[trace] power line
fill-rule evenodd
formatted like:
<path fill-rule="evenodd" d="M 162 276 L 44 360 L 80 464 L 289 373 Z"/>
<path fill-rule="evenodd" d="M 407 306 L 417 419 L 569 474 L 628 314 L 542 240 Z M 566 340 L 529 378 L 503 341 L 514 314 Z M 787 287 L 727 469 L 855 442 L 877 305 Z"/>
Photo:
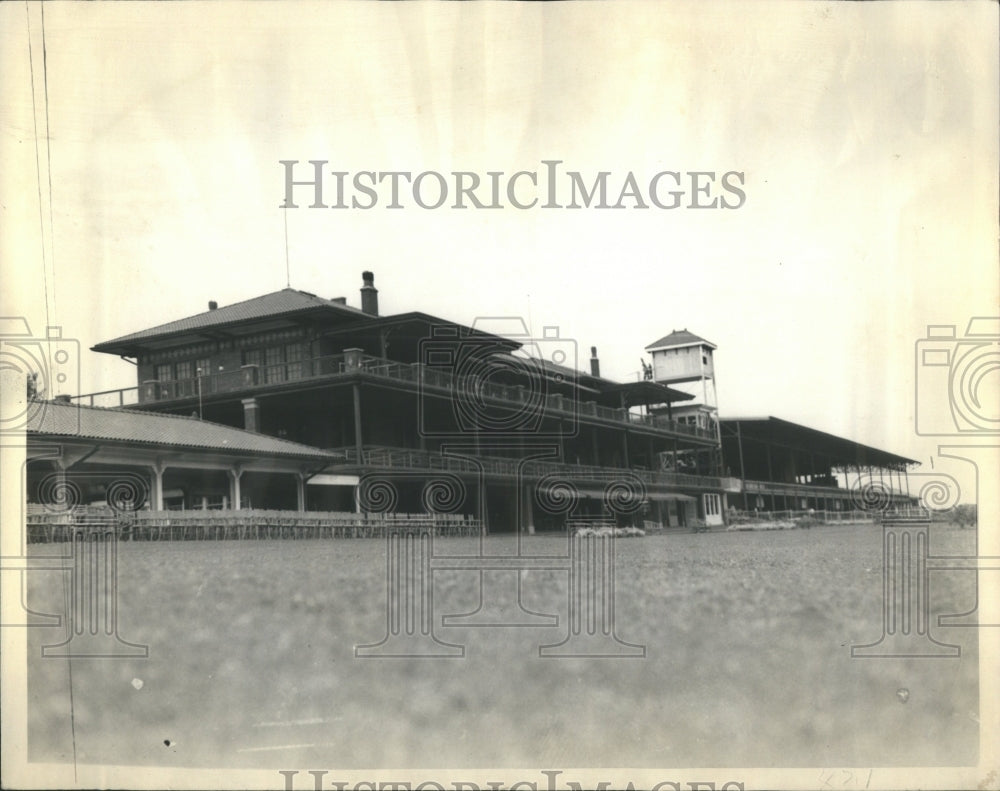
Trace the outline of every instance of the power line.
<path fill-rule="evenodd" d="M 41 23 L 43 62 L 43 76 L 45 119 L 46 149 L 48 188 L 49 215 L 50 221 L 49 229 L 50 257 L 53 279 L 52 287 L 53 301 L 53 311 L 58 313 L 56 282 L 56 270 L 54 244 L 53 199 L 52 180 L 51 153 L 51 138 L 49 122 L 49 101 L 47 81 L 47 51 L 45 27 L 44 0 L 39 3 L 41 14 Z"/>
<path fill-rule="evenodd" d="M 46 321 L 47 326 L 51 325 L 49 310 L 48 281 L 48 268 L 45 247 L 44 212 L 43 205 L 37 123 L 37 111 L 35 99 L 35 83 L 33 53 L 30 17 L 30 6 L 28 0 L 25 0 L 28 39 L 30 80 L 31 84 L 36 170 L 36 178 L 38 202 L 41 245 L 43 283 Z"/>

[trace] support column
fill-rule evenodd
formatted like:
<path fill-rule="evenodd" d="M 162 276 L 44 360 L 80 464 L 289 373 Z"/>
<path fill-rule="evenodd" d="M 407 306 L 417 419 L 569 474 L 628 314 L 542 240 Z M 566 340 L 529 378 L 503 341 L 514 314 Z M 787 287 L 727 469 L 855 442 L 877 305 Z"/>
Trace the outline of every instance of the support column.
<path fill-rule="evenodd" d="M 520 499 L 520 530 L 532 536 L 535 532 L 535 527 L 533 521 L 533 507 L 532 502 L 534 493 L 532 484 L 527 481 L 522 481 L 518 487 L 518 495 Z"/>
<path fill-rule="evenodd" d="M 256 397 L 242 399 L 242 403 L 244 411 L 244 429 L 251 432 L 260 433 L 260 426 L 259 403 Z"/>
<path fill-rule="evenodd" d="M 738 449 L 740 469 L 741 488 L 743 492 L 744 510 L 749 512 L 749 505 L 748 494 L 746 488 L 744 454 L 740 421 L 736 421 L 736 432 L 738 444 Z"/>
<path fill-rule="evenodd" d="M 296 474 L 296 482 L 297 510 L 300 512 L 306 512 L 306 482 L 305 475 L 301 472 Z"/>
<path fill-rule="evenodd" d="M 152 474 L 151 478 L 152 488 L 151 506 L 153 510 L 158 511 L 164 510 L 163 485 L 163 474 L 165 470 L 165 466 L 162 461 L 158 460 L 151 466 Z"/>
<path fill-rule="evenodd" d="M 623 467 L 627 469 L 630 468 L 629 451 L 629 414 L 625 402 L 624 393 L 620 393 L 620 402 L 622 411 L 622 415 L 625 422 L 625 426 L 622 433 L 623 441 Z"/>
<path fill-rule="evenodd" d="M 358 464 L 363 464 L 363 454 L 362 421 L 361 412 L 361 403 L 360 388 L 359 384 L 355 383 L 352 386 L 355 446 Z"/>
<path fill-rule="evenodd" d="M 230 496 L 233 506 L 233 510 L 241 510 L 242 506 L 241 491 L 241 478 L 243 471 L 238 464 L 228 471 L 230 479 Z"/>

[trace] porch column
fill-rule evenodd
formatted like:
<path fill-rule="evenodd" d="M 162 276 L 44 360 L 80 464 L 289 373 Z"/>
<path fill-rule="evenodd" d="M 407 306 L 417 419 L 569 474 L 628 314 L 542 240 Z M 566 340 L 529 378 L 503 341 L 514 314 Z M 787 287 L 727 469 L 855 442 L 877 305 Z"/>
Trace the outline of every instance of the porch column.
<path fill-rule="evenodd" d="M 241 497 L 241 478 L 243 471 L 239 464 L 227 471 L 230 481 L 230 496 L 233 506 L 233 510 L 240 510 L 242 502 Z"/>
<path fill-rule="evenodd" d="M 531 535 L 535 534 L 535 527 L 533 521 L 533 504 L 532 500 L 534 493 L 534 488 L 530 482 L 523 480 L 518 488 L 521 499 L 521 531 Z"/>
<path fill-rule="evenodd" d="M 360 389 L 359 384 L 355 383 L 352 386 L 353 406 L 354 428 L 355 447 L 357 456 L 357 460 L 359 464 L 363 463 L 363 447 L 362 430 L 361 407 Z"/>
<path fill-rule="evenodd" d="M 623 418 L 625 422 L 625 426 L 623 432 L 623 457 L 624 463 L 623 465 L 626 469 L 630 467 L 629 458 L 629 415 L 625 400 L 624 391 L 620 395 L 620 401 Z"/>
<path fill-rule="evenodd" d="M 152 506 L 153 510 L 158 511 L 164 510 L 163 492 L 163 474 L 166 468 L 162 461 L 157 460 L 151 467 L 152 474 L 151 478 L 152 488 Z"/>
<path fill-rule="evenodd" d="M 296 476 L 297 511 L 301 512 L 306 511 L 306 486 L 305 475 L 299 471 Z"/>

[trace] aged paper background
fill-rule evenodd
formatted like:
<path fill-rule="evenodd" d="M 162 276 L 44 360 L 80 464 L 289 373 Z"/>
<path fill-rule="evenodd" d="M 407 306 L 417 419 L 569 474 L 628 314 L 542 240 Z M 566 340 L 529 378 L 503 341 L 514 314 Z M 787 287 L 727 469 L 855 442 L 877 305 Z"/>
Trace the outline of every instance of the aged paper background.
<path fill-rule="evenodd" d="M 913 350 L 929 324 L 965 325 L 970 317 L 997 314 L 998 55 L 996 3 L 700 3 L 392 5 L 287 3 L 25 3 L 0 6 L 4 132 L 0 141 L 0 264 L 3 268 L 3 315 L 25 316 L 35 333 L 52 323 L 79 342 L 81 392 L 133 385 L 131 366 L 86 351 L 97 342 L 200 311 L 209 298 L 232 303 L 287 285 L 327 296 L 356 293 L 362 268 L 375 271 L 384 313 L 418 310 L 470 323 L 479 315 L 519 315 L 600 350 L 605 375 L 633 380 L 643 345 L 682 325 L 717 343 L 722 415 L 777 415 L 935 465 L 939 441 L 913 431 L 920 395 Z M 546 159 L 589 176 L 607 170 L 611 183 L 664 170 L 744 173 L 745 204 L 734 210 L 424 210 L 282 210 L 282 159 L 328 161 L 330 171 L 538 171 Z M 834 776 L 800 764 L 783 770 L 781 745 L 761 745 L 761 766 L 712 772 L 605 769 L 593 782 L 740 781 L 748 787 L 976 787 L 997 787 L 996 628 L 980 633 L 980 765 L 864 771 Z M 84 767 L 74 780 L 63 766 L 25 764 L 17 635 L 3 634 L 5 785 L 28 786 L 268 787 L 281 782 L 275 771 Z M 982 515 L 979 554 L 997 554 L 997 514 Z M 952 462 L 965 502 L 977 500 L 975 468 Z M 490 776 L 420 770 L 415 780 L 487 782 Z M 344 780 L 397 779 L 405 772 L 342 772 Z M 545 782 L 529 762 L 502 777 Z M 615 746 L 594 765 L 614 767 Z"/>

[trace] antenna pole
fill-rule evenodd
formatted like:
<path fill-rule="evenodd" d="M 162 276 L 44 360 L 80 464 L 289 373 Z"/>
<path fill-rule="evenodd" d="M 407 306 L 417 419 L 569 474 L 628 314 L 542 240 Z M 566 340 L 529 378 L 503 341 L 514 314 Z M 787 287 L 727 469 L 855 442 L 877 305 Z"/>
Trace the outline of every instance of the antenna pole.
<path fill-rule="evenodd" d="M 290 287 L 290 269 L 288 245 L 288 233 L 287 214 L 287 210 L 283 210 L 284 230 L 285 255 L 286 263 L 286 287 Z"/>

